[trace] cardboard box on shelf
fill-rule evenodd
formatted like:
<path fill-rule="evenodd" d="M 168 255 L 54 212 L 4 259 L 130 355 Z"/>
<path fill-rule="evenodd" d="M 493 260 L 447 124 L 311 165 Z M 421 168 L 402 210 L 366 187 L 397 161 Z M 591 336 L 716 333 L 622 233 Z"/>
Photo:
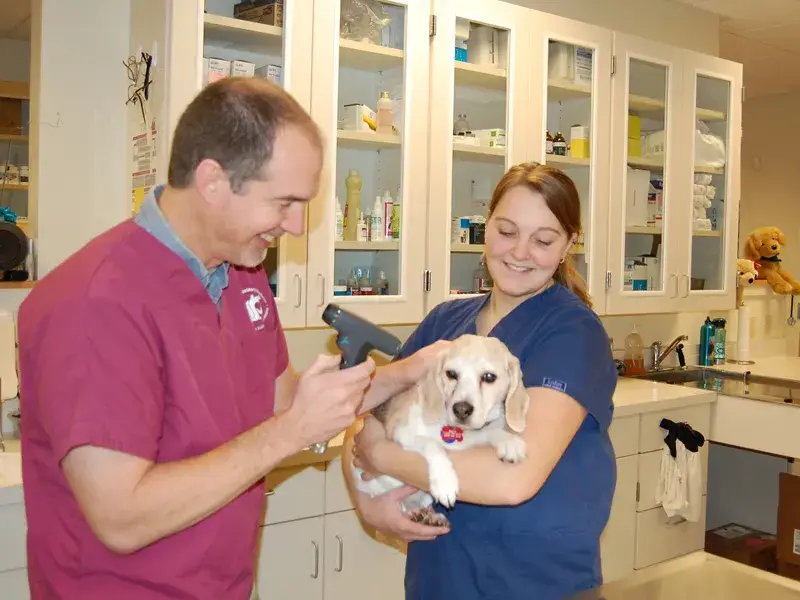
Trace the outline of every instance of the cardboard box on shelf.
<path fill-rule="evenodd" d="M 771 572 L 776 572 L 777 541 L 774 535 L 753 529 L 749 527 L 734 523 L 728 524 L 706 532 L 705 551 L 743 564 Z"/>
<path fill-rule="evenodd" d="M 242 3 L 234 8 L 234 16 L 235 18 L 257 23 L 282 27 L 283 23 L 283 0 L 266 4 L 252 3 Z"/>
<path fill-rule="evenodd" d="M 779 474 L 779 497 L 777 527 L 778 549 L 778 557 L 780 561 L 800 566 L 800 476 L 785 472 Z"/>

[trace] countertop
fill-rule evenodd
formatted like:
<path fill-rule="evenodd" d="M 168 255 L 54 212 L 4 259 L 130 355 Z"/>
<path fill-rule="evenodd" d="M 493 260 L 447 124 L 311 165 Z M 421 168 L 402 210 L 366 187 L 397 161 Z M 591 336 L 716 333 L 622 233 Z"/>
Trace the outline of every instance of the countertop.
<path fill-rule="evenodd" d="M 793 356 L 777 355 L 779 356 L 763 357 L 754 358 L 755 364 L 749 365 L 743 365 L 727 362 L 723 365 L 715 365 L 708 368 L 744 374 L 749 371 L 751 375 L 758 376 L 800 381 L 800 356 Z"/>
<path fill-rule="evenodd" d="M 760 596 L 771 600 L 800 600 L 800 582 L 700 551 L 635 572 L 632 576 L 613 581 L 595 590 L 575 596 L 572 600 L 674 600 L 679 599 L 696 600 L 752 600 Z"/>
<path fill-rule="evenodd" d="M 615 407 L 614 416 L 619 417 L 667 409 L 678 408 L 686 406 L 707 403 L 713 403 L 718 395 L 714 391 L 672 385 L 640 379 L 620 377 L 618 381 L 613 400 Z"/>

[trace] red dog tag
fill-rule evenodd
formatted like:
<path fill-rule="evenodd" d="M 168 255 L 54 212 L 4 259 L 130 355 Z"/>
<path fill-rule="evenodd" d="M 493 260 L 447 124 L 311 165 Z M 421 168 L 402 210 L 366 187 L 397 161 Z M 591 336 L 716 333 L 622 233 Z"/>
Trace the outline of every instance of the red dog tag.
<path fill-rule="evenodd" d="M 463 441 L 463 430 L 460 428 L 447 425 L 442 427 L 441 432 L 441 436 L 442 440 L 446 443 L 461 442 Z"/>

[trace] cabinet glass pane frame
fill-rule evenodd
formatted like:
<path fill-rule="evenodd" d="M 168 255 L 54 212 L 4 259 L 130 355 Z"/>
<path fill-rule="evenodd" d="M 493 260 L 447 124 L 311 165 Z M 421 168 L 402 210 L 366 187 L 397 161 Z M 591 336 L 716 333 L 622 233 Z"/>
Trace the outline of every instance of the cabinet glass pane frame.
<path fill-rule="evenodd" d="M 532 10 L 531 15 L 531 105 L 533 109 L 531 116 L 528 156 L 528 160 L 548 164 L 563 170 L 574 179 L 581 195 L 583 238 L 583 250 L 576 249 L 573 260 L 584 260 L 587 272 L 586 283 L 596 314 L 605 315 L 606 295 L 606 274 L 609 218 L 608 193 L 611 158 L 608 150 L 611 133 L 611 81 L 614 31 L 608 29 Z M 591 99 L 588 160 L 573 159 L 568 151 L 566 158 L 557 158 L 546 153 L 546 132 L 548 128 L 548 104 L 551 88 L 555 99 L 560 91 L 564 99 L 578 99 L 586 95 Z M 586 94 L 586 84 L 554 80 L 550 74 L 549 47 L 550 40 L 592 49 L 592 79 Z M 582 175 L 581 169 L 589 169 L 588 186 L 582 184 L 573 174 Z M 582 206 L 587 200 L 585 192 L 587 187 L 589 207 Z"/>
<path fill-rule="evenodd" d="M 385 4 L 403 6 L 405 13 L 405 36 L 402 53 L 403 69 L 402 105 L 403 119 L 401 137 L 401 236 L 399 246 L 399 294 L 384 296 L 334 296 L 335 200 L 337 193 L 343 209 L 345 200 L 337 189 L 337 130 L 339 94 L 340 34 L 341 0 L 315 0 L 313 10 L 314 47 L 312 64 L 313 94 L 310 111 L 323 133 L 324 163 L 320 192 L 309 207 L 308 299 L 306 309 L 306 322 L 309 327 L 325 326 L 320 316 L 328 302 L 334 302 L 378 324 L 384 325 L 420 322 L 423 316 L 423 290 L 424 246 L 412 243 L 412 237 L 403 235 L 414 224 L 424 223 L 427 185 L 427 129 L 429 100 L 428 85 L 430 3 L 422 0 L 381 0 Z"/>
<path fill-rule="evenodd" d="M 681 49 L 626 34 L 614 33 L 615 72 L 612 87 L 611 179 L 609 212 L 613 214 L 609 220 L 608 269 L 610 284 L 607 291 L 606 314 L 639 314 L 653 312 L 670 312 L 676 309 L 675 301 L 679 296 L 679 285 L 684 263 L 680 256 L 682 249 L 675 236 L 687 233 L 687 207 L 682 206 L 681 197 L 685 187 L 682 182 L 691 180 L 691 159 L 678 149 L 686 147 L 686 132 L 682 130 L 681 112 L 684 108 L 683 94 L 682 53 Z M 632 60 L 667 68 L 665 103 L 665 157 L 661 171 L 667 184 L 663 191 L 663 205 L 667 207 L 661 227 L 660 269 L 663 283 L 658 290 L 624 291 L 626 235 L 634 235 L 626 233 L 626 206 L 628 158 L 629 114 L 631 91 L 629 73 Z M 633 162 L 647 166 L 647 161 L 638 160 Z"/>
<path fill-rule="evenodd" d="M 506 77 L 506 148 L 503 173 L 511 166 L 527 159 L 527 144 L 526 135 L 529 129 L 530 26 L 529 9 L 503 3 L 490 3 L 483 0 L 433 0 L 433 12 L 436 18 L 436 33 L 431 42 L 431 107 L 436 107 L 438 117 L 430 121 L 430 154 L 428 206 L 428 269 L 431 274 L 429 291 L 426 297 L 425 312 L 431 311 L 437 304 L 450 299 L 473 296 L 469 294 L 451 295 L 451 230 L 453 193 L 452 186 L 454 156 L 453 127 L 456 116 L 454 108 L 456 89 L 455 31 L 457 18 L 508 31 L 508 49 Z"/>
<path fill-rule="evenodd" d="M 170 33 L 169 51 L 162 57 L 167 63 L 169 93 L 165 94 L 167 129 L 167 149 L 171 143 L 174 128 L 182 112 L 203 86 L 203 61 L 207 31 L 211 30 L 235 43 L 226 48 L 221 58 L 232 58 L 236 53 L 236 40 L 241 39 L 254 54 L 259 54 L 259 38 L 275 38 L 275 27 L 235 19 L 232 15 L 233 0 L 207 0 L 196 2 L 172 2 L 167 10 Z M 309 113 L 311 106 L 311 58 L 307 45 L 312 36 L 312 21 L 306 17 L 313 11 L 313 0 L 293 0 L 285 4 L 283 16 L 281 61 L 282 67 L 282 85 Z M 287 329 L 304 327 L 306 322 L 305 306 L 307 235 L 294 237 L 286 233 L 268 253 L 278 253 L 277 261 L 270 255 L 264 263 L 276 262 L 277 270 L 272 279 L 276 286 L 276 302 L 282 326 Z M 230 16 L 223 13 L 229 5 Z"/>
<path fill-rule="evenodd" d="M 683 285 L 680 291 L 681 305 L 687 310 L 729 310 L 735 308 L 736 284 L 736 260 L 739 254 L 738 243 L 739 206 L 741 197 L 741 140 L 742 132 L 743 68 L 741 64 L 685 50 L 684 85 L 687 109 L 685 113 L 686 120 L 682 125 L 691 135 L 689 158 L 691 163 L 695 163 L 698 151 L 695 118 L 715 119 L 714 107 L 699 106 L 698 81 L 702 78 L 715 80 L 728 86 L 727 114 L 725 121 L 725 142 L 726 163 L 722 171 L 701 167 L 701 171 L 714 171 L 712 184 L 722 184 L 722 189 L 716 192 L 724 194 L 724 209 L 721 238 L 690 235 L 688 244 L 681 252 L 685 257 Z M 717 266 L 721 271 L 720 284 L 713 289 L 692 289 L 691 279 L 694 245 L 703 242 L 715 242 L 720 244 L 722 264 Z M 688 228 L 692 233 L 693 223 L 693 205 L 689 203 Z M 687 194 L 692 197 L 695 190 L 693 175 L 687 185 Z M 692 175 L 698 169 L 692 164 Z"/>

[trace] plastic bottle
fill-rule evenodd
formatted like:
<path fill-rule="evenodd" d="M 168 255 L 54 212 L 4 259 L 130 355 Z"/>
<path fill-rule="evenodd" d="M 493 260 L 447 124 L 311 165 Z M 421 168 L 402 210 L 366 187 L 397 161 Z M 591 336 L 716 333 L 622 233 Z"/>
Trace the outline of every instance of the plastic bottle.
<path fill-rule="evenodd" d="M 346 281 L 346 285 L 349 293 L 349 295 L 359 295 L 359 290 L 358 279 L 356 276 L 355 269 L 351 269 L 351 272 Z"/>
<path fill-rule="evenodd" d="M 466 135 L 470 130 L 470 126 L 465 113 L 460 113 L 454 123 L 454 135 Z"/>
<path fill-rule="evenodd" d="M 341 208 L 341 206 L 337 195 L 335 199 L 335 241 L 344 241 L 344 214 Z"/>
<path fill-rule="evenodd" d="M 378 280 L 376 282 L 374 289 L 376 294 L 383 295 L 389 295 L 389 284 L 386 275 L 385 271 L 380 271 Z"/>
<path fill-rule="evenodd" d="M 366 270 L 364 271 L 358 283 L 359 289 L 359 295 L 372 295 L 374 292 L 371 284 L 367 276 Z"/>
<path fill-rule="evenodd" d="M 371 215 L 370 228 L 370 241 L 383 241 L 385 237 L 385 232 L 383 222 L 383 212 L 384 210 L 382 201 L 380 196 L 376 196 Z"/>
<path fill-rule="evenodd" d="M 718 365 L 725 364 L 726 356 L 725 346 L 726 342 L 726 320 L 722 318 L 718 318 L 711 321 L 714 328 L 713 352 L 714 364 Z"/>
<path fill-rule="evenodd" d="M 376 133 L 382 135 L 392 135 L 393 131 L 394 117 L 392 108 L 393 104 L 388 92 L 383 90 L 377 103 L 376 118 Z"/>
<path fill-rule="evenodd" d="M 346 241 L 356 241 L 358 233 L 358 228 L 359 214 L 361 210 L 361 195 L 362 181 L 360 176 L 355 169 L 351 169 L 345 181 L 347 192 L 345 211 L 344 230 L 343 234 Z"/>
<path fill-rule="evenodd" d="M 554 152 L 554 141 L 553 137 L 548 129 L 546 132 L 546 146 L 545 150 L 546 154 L 552 155 Z"/>
<path fill-rule="evenodd" d="M 368 230 L 365 222 L 363 212 L 359 218 L 357 226 L 357 234 L 356 241 L 361 242 L 366 242 L 368 239 Z"/>
<path fill-rule="evenodd" d="M 625 337 L 625 353 L 623 361 L 626 367 L 626 373 L 630 375 L 643 373 L 645 371 L 644 362 L 643 340 L 636 330 L 636 326 L 634 325 L 632 332 Z"/>
<path fill-rule="evenodd" d="M 492 290 L 492 281 L 486 265 L 485 259 L 482 255 L 478 266 L 473 273 L 473 293 L 486 293 Z"/>
<path fill-rule="evenodd" d="M 705 321 L 700 328 L 700 338 L 698 356 L 698 364 L 701 366 L 710 366 L 712 363 L 712 352 L 715 329 L 710 317 L 707 316 Z"/>
<path fill-rule="evenodd" d="M 393 207 L 393 200 L 390 195 L 388 188 L 384 193 L 382 201 L 383 207 L 383 212 L 384 238 L 388 240 L 393 239 L 391 227 L 391 219 Z"/>
<path fill-rule="evenodd" d="M 399 240 L 401 231 L 401 206 L 399 194 L 393 201 L 391 211 L 391 236 L 393 240 Z"/>

